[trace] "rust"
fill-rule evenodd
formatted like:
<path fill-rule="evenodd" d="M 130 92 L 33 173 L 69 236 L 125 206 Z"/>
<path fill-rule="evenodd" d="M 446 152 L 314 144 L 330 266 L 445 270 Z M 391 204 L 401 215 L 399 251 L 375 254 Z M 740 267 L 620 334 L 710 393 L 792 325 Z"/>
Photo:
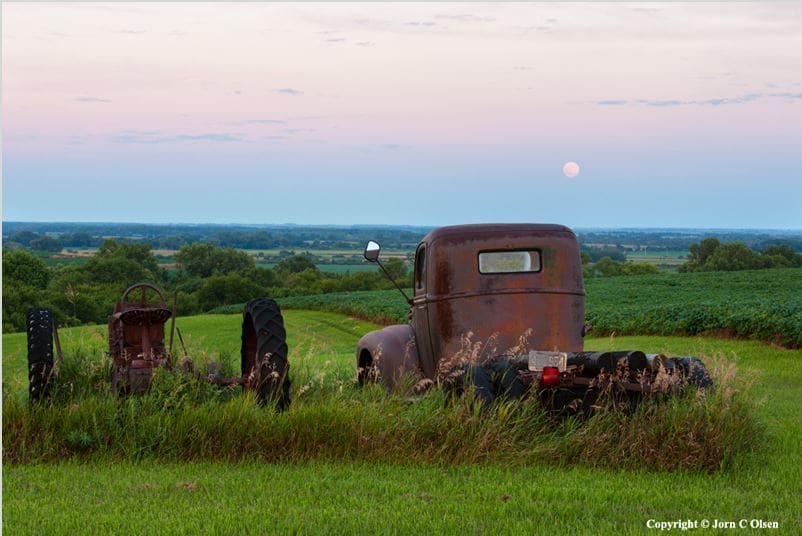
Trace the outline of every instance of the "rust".
<path fill-rule="evenodd" d="M 541 391 L 586 392 L 608 384 L 626 392 L 639 394 L 678 389 L 677 385 L 686 380 L 703 389 L 711 387 L 712 382 L 702 363 L 696 358 L 671 358 L 639 351 L 583 352 L 583 338 L 590 328 L 585 322 L 585 297 L 581 259 L 576 235 L 568 228 L 560 225 L 528 224 L 482 224 L 445 227 L 434 230 L 424 237 L 416 249 L 412 300 L 409 325 L 389 327 L 363 335 L 356 348 L 360 383 L 369 379 L 371 371 L 378 371 L 380 380 L 391 390 L 398 386 L 401 373 L 413 371 L 415 382 L 448 382 L 476 365 L 490 369 L 500 364 L 518 370 L 518 380 Z M 365 255 L 368 260 L 379 263 L 379 245 L 371 241 L 370 256 Z M 699 367 L 700 373 L 693 373 L 693 366 Z"/>
<path fill-rule="evenodd" d="M 108 318 L 109 346 L 109 355 L 114 363 L 112 386 L 114 391 L 120 393 L 137 393 L 145 391 L 150 385 L 153 368 L 169 366 L 169 354 L 164 343 L 164 329 L 166 321 L 172 317 L 172 311 L 167 309 L 163 291 L 154 285 L 147 283 L 139 283 L 127 288 L 115 305 L 114 313 Z M 158 301 L 154 303 L 148 302 L 147 295 L 150 290 L 157 296 Z M 137 290 L 140 298 L 133 297 Z"/>
<path fill-rule="evenodd" d="M 541 350 L 582 351 L 582 328 L 584 321 L 584 293 L 578 245 L 574 233 L 565 226 L 534 224 L 492 224 L 455 226 L 436 229 L 423 238 L 422 245 L 427 251 L 425 261 L 429 266 L 423 271 L 431 276 L 420 287 L 415 289 L 413 319 L 416 326 L 428 324 L 429 345 L 420 347 L 420 357 L 423 370 L 434 371 L 439 360 L 458 353 L 463 335 L 471 332 L 475 340 L 488 340 L 492 337 L 498 355 L 517 346 L 521 337 L 529 331 L 525 345 L 519 351 Z M 539 271 L 520 273 L 480 273 L 479 253 L 506 251 L 539 250 L 542 265 Z M 415 322 L 415 315 L 427 314 L 428 322 Z"/>

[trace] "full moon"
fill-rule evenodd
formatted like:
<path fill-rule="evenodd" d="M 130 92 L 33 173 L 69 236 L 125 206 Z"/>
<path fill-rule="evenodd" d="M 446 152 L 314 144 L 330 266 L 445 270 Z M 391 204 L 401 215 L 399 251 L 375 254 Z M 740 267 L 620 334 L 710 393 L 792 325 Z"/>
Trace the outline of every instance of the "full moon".
<path fill-rule="evenodd" d="M 563 173 L 566 177 L 571 178 L 575 177 L 579 174 L 580 170 L 580 166 L 575 162 L 571 161 L 566 163 L 565 163 L 562 169 Z"/>

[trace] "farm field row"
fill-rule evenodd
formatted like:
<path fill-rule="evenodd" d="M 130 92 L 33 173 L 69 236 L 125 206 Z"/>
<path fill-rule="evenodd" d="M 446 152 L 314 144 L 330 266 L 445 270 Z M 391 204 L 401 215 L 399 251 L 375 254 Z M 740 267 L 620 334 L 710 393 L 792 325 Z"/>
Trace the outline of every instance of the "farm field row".
<path fill-rule="evenodd" d="M 556 533 L 571 527 L 575 533 L 645 533 L 648 520 L 704 519 L 719 520 L 760 519 L 779 523 L 783 533 L 800 532 L 802 524 L 796 504 L 802 489 L 802 460 L 796 444 L 802 428 L 796 412 L 802 403 L 802 351 L 782 350 L 754 341 L 669 337 L 606 337 L 587 340 L 588 349 L 636 348 L 673 354 L 715 356 L 738 365 L 740 371 L 758 375 L 752 391 L 767 440 L 759 453 L 726 470 L 711 474 L 679 471 L 620 470 L 558 464 L 439 466 L 317 460 L 299 463 L 114 461 L 110 460 L 33 465 L 4 464 L 3 528 L 13 534 L 128 533 L 346 533 Z M 353 378 L 355 340 L 376 325 L 325 312 L 285 311 L 295 388 L 319 374 L 341 379 Z M 193 355 L 204 353 L 230 364 L 238 361 L 240 315 L 210 315 L 178 319 Z M 4 396 L 25 397 L 25 334 L 3 335 Z M 104 360 L 105 326 L 63 329 L 62 343 L 68 353 L 78 346 Z"/>
<path fill-rule="evenodd" d="M 708 333 L 769 341 L 793 347 L 802 346 L 802 269 L 772 269 L 734 272 L 682 273 L 601 278 L 591 278 L 585 281 L 586 299 L 586 318 L 594 327 L 594 335 L 620 334 L 693 335 Z M 333 311 L 383 323 L 406 323 L 407 305 L 395 290 L 354 292 L 292 297 L 279 300 L 282 307 Z"/>

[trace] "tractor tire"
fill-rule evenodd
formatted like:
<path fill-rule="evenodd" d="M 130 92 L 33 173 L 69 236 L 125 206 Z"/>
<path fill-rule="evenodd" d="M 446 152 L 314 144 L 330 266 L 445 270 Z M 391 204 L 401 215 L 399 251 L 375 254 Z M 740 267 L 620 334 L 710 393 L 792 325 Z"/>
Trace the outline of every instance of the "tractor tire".
<path fill-rule="evenodd" d="M 51 310 L 44 308 L 33 308 L 28 311 L 27 316 L 28 369 L 29 383 L 29 396 L 32 403 L 50 399 L 53 371 L 53 316 Z"/>
<path fill-rule="evenodd" d="M 710 390 L 713 386 L 713 381 L 703 361 L 695 357 L 678 357 L 673 359 L 682 372 L 684 377 L 688 384 L 704 390 Z"/>
<path fill-rule="evenodd" d="M 254 391 L 260 407 L 272 402 L 278 411 L 287 410 L 290 404 L 290 388 L 288 350 L 283 319 L 279 306 L 273 299 L 257 298 L 247 303 L 243 313 L 241 356 L 242 375 L 246 378 L 246 388 Z"/>

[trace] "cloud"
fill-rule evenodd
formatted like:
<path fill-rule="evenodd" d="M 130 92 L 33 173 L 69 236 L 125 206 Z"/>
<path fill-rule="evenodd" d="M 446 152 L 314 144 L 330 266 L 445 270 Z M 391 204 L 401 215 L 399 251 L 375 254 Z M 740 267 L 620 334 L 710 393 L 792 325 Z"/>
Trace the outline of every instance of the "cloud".
<path fill-rule="evenodd" d="M 334 43 L 341 43 L 346 42 L 347 39 L 345 38 L 339 37 L 341 38 L 329 38 L 325 39 L 325 42 Z"/>
<path fill-rule="evenodd" d="M 246 124 L 275 125 L 282 125 L 286 124 L 286 120 L 268 119 L 251 119 L 240 122 Z"/>
<path fill-rule="evenodd" d="M 668 100 L 647 100 L 641 99 L 636 102 L 649 106 L 658 107 L 667 107 L 694 104 L 695 101 Z"/>
<path fill-rule="evenodd" d="M 317 130 L 313 128 L 286 128 L 288 129 L 283 129 L 282 132 L 289 133 L 289 134 L 302 133 L 309 133 L 314 132 Z"/>
<path fill-rule="evenodd" d="M 153 144 L 178 142 L 208 141 L 213 142 L 229 142 L 244 141 L 239 135 L 228 133 L 177 134 L 171 134 L 160 131 L 142 131 L 130 130 L 119 132 L 111 136 L 111 141 L 116 143 L 131 144 Z"/>
<path fill-rule="evenodd" d="M 795 99 L 802 99 L 802 93 L 794 93 L 786 92 L 784 93 L 773 93 L 769 95 L 772 97 L 780 98 Z"/>
<path fill-rule="evenodd" d="M 412 147 L 408 145 L 407 145 L 392 143 L 388 143 L 390 144 L 382 144 L 381 147 L 385 149 L 392 150 L 410 149 Z"/>
<path fill-rule="evenodd" d="M 74 101 L 88 103 L 111 103 L 112 101 L 108 99 L 92 96 L 79 96 L 74 99 Z"/>
<path fill-rule="evenodd" d="M 359 42 L 355 42 L 356 46 L 365 47 L 371 47 L 375 46 L 375 43 L 371 41 L 363 41 Z"/>
<path fill-rule="evenodd" d="M 701 100 L 638 100 L 637 102 L 650 106 L 661 107 L 665 107 L 691 105 L 698 105 L 719 106 L 729 104 L 736 104 L 752 102 L 762 97 L 762 94 L 748 94 L 732 98 L 713 98 Z"/>
<path fill-rule="evenodd" d="M 750 103 L 765 97 L 781 97 L 802 98 L 802 93 L 795 97 L 790 93 L 765 95 L 761 93 L 751 93 L 733 97 L 722 97 L 697 100 L 665 99 L 639 99 L 635 100 L 613 99 L 594 101 L 594 104 L 604 106 L 618 106 L 632 104 L 638 104 L 647 106 L 664 108 L 668 107 L 685 106 L 718 106 L 736 104 Z"/>
<path fill-rule="evenodd" d="M 114 31 L 115 34 L 119 34 L 138 35 L 146 33 L 146 30 L 142 29 L 120 29 L 122 30 L 118 30 Z"/>
<path fill-rule="evenodd" d="M 273 93 L 292 96 L 299 96 L 304 94 L 303 91 L 292 88 L 279 88 L 273 90 Z"/>
<path fill-rule="evenodd" d="M 408 21 L 403 23 L 404 26 L 419 27 L 432 27 L 436 25 L 436 23 L 432 21 Z"/>
<path fill-rule="evenodd" d="M 471 23 L 486 23 L 496 21 L 495 17 L 487 16 L 479 16 L 472 14 L 440 14 L 435 16 L 436 19 L 446 20 L 458 22 Z"/>

